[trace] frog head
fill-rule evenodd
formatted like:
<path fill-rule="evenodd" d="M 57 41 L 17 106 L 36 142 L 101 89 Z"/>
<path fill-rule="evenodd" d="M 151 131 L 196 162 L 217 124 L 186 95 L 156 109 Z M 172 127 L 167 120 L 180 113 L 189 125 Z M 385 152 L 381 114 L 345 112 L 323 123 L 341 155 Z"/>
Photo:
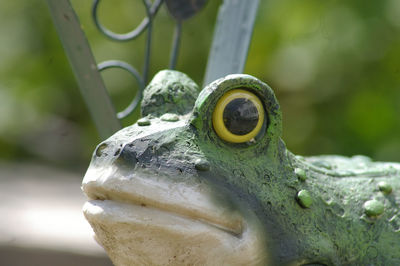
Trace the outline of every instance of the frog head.
<path fill-rule="evenodd" d="M 250 75 L 230 75 L 206 86 L 199 94 L 197 85 L 183 73 L 168 70 L 159 72 L 145 90 L 141 107 L 142 117 L 137 123 L 121 130 L 98 146 L 93 155 L 92 161 L 83 181 L 83 190 L 90 200 L 85 204 L 84 213 L 94 230 L 99 241 L 116 265 L 126 265 L 134 263 L 142 265 L 210 264 L 249 265 L 263 265 L 273 259 L 276 248 L 273 239 L 279 236 L 280 231 L 268 210 L 269 199 L 278 196 L 265 190 L 265 186 L 280 177 L 286 156 L 284 143 L 280 140 L 281 128 L 281 115 L 278 103 L 271 89 L 264 83 Z"/>
<path fill-rule="evenodd" d="M 400 265 L 400 193 L 400 164 L 375 162 L 364 156 L 345 157 L 336 155 L 307 157 L 295 156 L 287 150 L 281 138 L 281 112 L 273 91 L 265 83 L 251 76 L 241 74 L 229 75 L 213 82 L 199 92 L 197 85 L 184 74 L 176 71 L 162 71 L 156 75 L 145 91 L 142 103 L 142 118 L 135 124 L 123 129 L 100 144 L 94 152 L 92 161 L 83 181 L 83 189 L 89 199 L 84 208 L 85 215 L 95 231 L 98 240 L 116 265 L 345 265 L 365 265 L 370 264 Z"/>

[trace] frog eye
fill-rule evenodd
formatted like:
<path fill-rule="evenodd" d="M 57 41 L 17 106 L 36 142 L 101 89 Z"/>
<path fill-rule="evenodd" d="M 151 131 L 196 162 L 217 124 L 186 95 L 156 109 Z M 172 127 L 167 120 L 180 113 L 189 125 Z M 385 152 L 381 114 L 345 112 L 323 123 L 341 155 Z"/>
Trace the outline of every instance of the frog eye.
<path fill-rule="evenodd" d="M 258 97 L 249 91 L 242 89 L 234 89 L 227 92 L 219 99 L 213 112 L 212 122 L 215 131 L 220 138 L 228 142 L 237 143 L 243 143 L 252 140 L 259 133 L 263 126 L 265 117 L 263 105 Z"/>

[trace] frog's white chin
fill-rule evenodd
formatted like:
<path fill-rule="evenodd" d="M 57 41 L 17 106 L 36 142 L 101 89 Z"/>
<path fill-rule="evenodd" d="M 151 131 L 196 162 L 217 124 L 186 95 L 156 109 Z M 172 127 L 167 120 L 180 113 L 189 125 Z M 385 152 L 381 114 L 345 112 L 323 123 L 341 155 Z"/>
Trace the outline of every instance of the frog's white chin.
<path fill-rule="evenodd" d="M 239 236 L 208 223 L 150 207 L 107 200 L 91 200 L 84 205 L 84 214 L 92 226 L 100 243 L 105 249 L 115 265 L 265 265 L 265 251 L 259 231 L 247 226 Z"/>
<path fill-rule="evenodd" d="M 136 172 L 130 175 L 122 175 L 110 168 L 101 168 L 93 167 L 88 170 L 83 181 L 82 187 L 85 193 L 91 200 L 84 205 L 84 214 L 96 233 L 97 240 L 105 249 L 115 265 L 265 265 L 267 256 L 264 236 L 258 220 L 252 212 L 244 214 L 235 207 L 227 195 L 205 183 L 173 182 L 168 178 Z"/>

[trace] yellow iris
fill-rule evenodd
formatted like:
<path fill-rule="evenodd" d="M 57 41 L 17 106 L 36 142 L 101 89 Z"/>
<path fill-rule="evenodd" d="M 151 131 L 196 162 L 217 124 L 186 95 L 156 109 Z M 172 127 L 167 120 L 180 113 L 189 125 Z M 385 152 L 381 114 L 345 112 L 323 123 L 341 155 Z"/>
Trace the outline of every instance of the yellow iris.
<path fill-rule="evenodd" d="M 233 89 L 224 94 L 218 101 L 214 110 L 212 120 L 214 129 L 218 136 L 222 139 L 228 142 L 237 143 L 241 143 L 249 141 L 258 135 L 261 129 L 264 122 L 264 109 L 262 104 L 259 98 L 254 94 L 246 90 L 240 89 Z M 252 130 L 250 127 L 249 132 L 243 135 L 234 134 L 228 129 L 224 121 L 224 112 L 228 104 L 236 99 L 245 99 L 250 101 L 254 105 L 257 110 L 258 114 L 258 120 L 256 125 Z"/>

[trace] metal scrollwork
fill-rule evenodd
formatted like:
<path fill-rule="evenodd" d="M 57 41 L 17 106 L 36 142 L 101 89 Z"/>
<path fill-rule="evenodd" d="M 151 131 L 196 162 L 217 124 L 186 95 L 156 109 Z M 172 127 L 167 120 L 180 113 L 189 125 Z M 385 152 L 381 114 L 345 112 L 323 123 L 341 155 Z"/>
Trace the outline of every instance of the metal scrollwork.
<path fill-rule="evenodd" d="M 106 36 L 113 40 L 118 41 L 127 41 L 132 40 L 136 38 L 141 35 L 148 26 L 151 25 L 151 18 L 155 16 L 164 0 L 157 0 L 152 4 L 148 1 L 143 1 L 145 5 L 147 15 L 137 27 L 131 31 L 127 33 L 121 34 L 116 33 L 108 29 L 101 24 L 99 20 L 97 15 L 98 7 L 101 1 L 99 0 L 94 0 L 92 8 L 92 16 L 95 23 L 100 32 L 101 32 Z"/>
<path fill-rule="evenodd" d="M 112 40 L 120 42 L 134 40 L 147 30 L 146 48 L 142 75 L 132 66 L 127 63 L 122 61 L 112 60 L 106 61 L 98 64 L 99 71 L 110 68 L 121 68 L 126 70 L 132 74 L 138 82 L 139 88 L 137 93 L 127 108 L 117 114 L 118 119 L 122 119 L 132 113 L 139 106 L 143 91 L 148 81 L 149 66 L 150 60 L 150 50 L 152 38 L 152 23 L 154 18 L 164 1 L 164 0 L 155 0 L 153 3 L 149 0 L 142 0 L 146 10 L 146 16 L 136 28 L 129 32 L 120 34 L 112 31 L 101 24 L 98 17 L 98 8 L 101 1 L 99 0 L 94 0 L 92 7 L 92 17 L 96 26 L 100 32 Z M 206 0 L 189 1 L 175 0 L 165 0 L 168 11 L 174 19 L 176 23 L 171 51 L 169 66 L 170 69 L 175 69 L 176 67 L 179 50 L 180 39 L 182 30 L 182 21 L 192 16 L 200 10 L 205 5 Z"/>
<path fill-rule="evenodd" d="M 109 68 L 121 68 L 126 70 L 134 76 L 139 85 L 138 91 L 131 103 L 122 111 L 117 114 L 117 118 L 120 119 L 124 118 L 133 112 L 139 106 L 143 91 L 147 82 L 149 69 L 152 26 L 153 16 L 156 14 L 163 0 L 156 0 L 153 5 L 149 0 L 143 0 L 146 10 L 147 16 L 144 18 L 139 26 L 130 32 L 123 34 L 118 34 L 104 27 L 100 22 L 97 15 L 98 7 L 101 0 L 94 0 L 92 8 L 92 14 L 95 24 L 99 30 L 101 32 L 106 36 L 115 41 L 126 41 L 135 39 L 143 33 L 147 28 L 147 35 L 144 67 L 142 77 L 135 68 L 126 62 L 114 60 L 106 61 L 98 64 L 99 71 Z"/>
<path fill-rule="evenodd" d="M 134 98 L 128 106 L 122 111 L 117 113 L 117 119 L 121 119 L 127 116 L 134 111 L 140 100 L 142 96 L 142 93 L 145 87 L 145 85 L 144 81 L 138 71 L 133 67 L 129 64 L 125 62 L 117 60 L 109 60 L 101 63 L 97 66 L 99 71 L 100 71 L 111 68 L 119 68 L 123 69 L 127 71 L 137 80 L 138 86 L 138 91 L 135 96 Z"/>

